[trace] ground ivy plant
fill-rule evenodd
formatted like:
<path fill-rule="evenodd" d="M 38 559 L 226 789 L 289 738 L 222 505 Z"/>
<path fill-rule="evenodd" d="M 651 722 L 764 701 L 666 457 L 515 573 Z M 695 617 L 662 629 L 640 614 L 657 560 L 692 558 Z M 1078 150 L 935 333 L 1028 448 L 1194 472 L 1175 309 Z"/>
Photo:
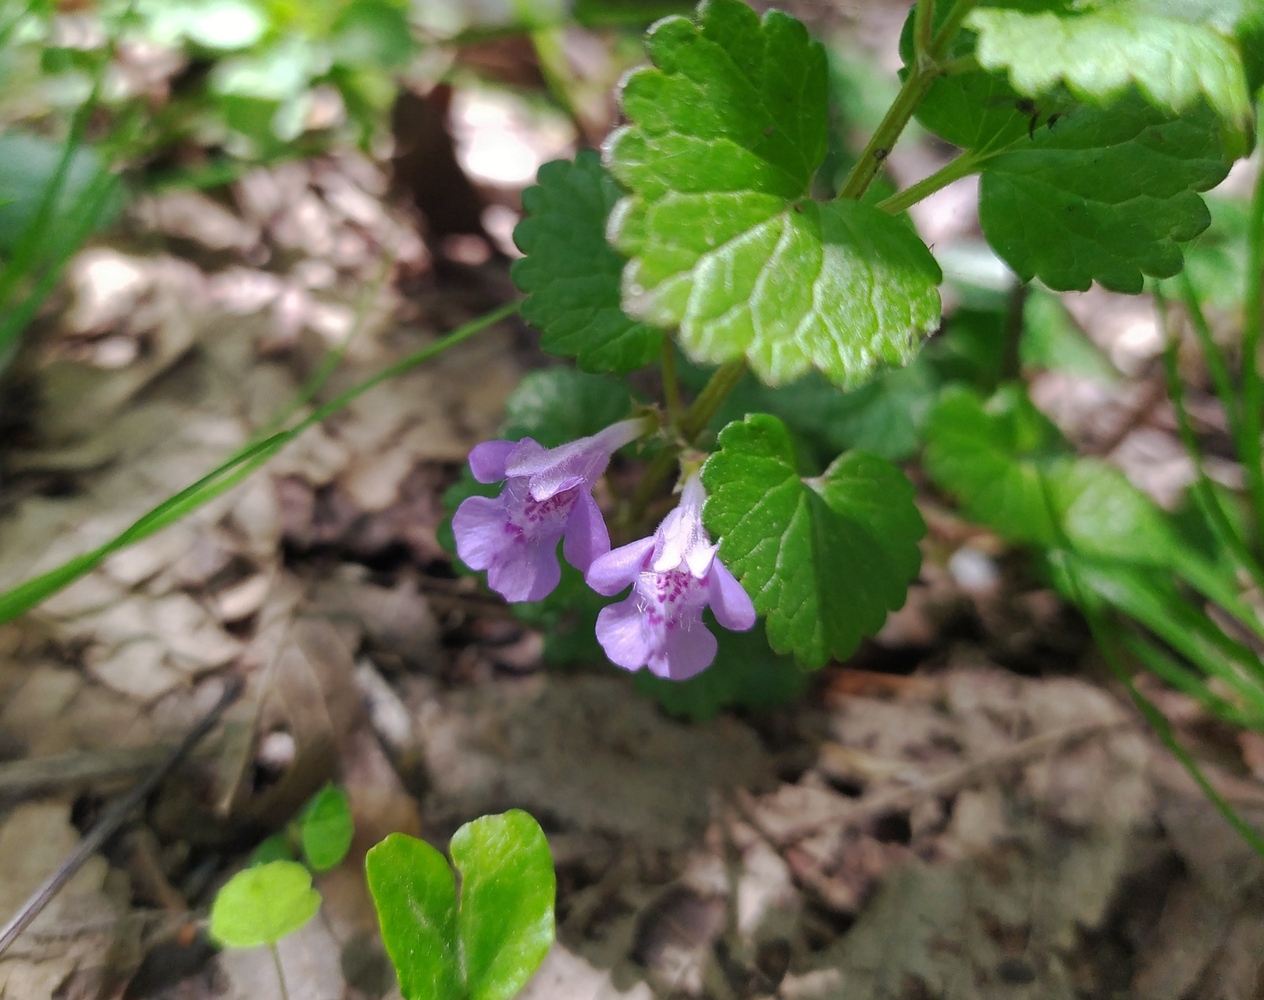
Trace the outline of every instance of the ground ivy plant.
<path fill-rule="evenodd" d="M 1017 538 L 1045 541 L 1068 529 L 1099 558 L 1144 555 L 1161 523 L 1109 468 L 1057 458 L 1053 435 L 1024 401 L 983 403 L 962 384 L 933 401 L 972 347 L 963 333 L 924 353 L 923 342 L 941 326 L 940 266 L 903 213 L 957 178 L 978 173 L 981 229 L 994 252 L 1020 277 L 1060 291 L 1100 286 L 1129 293 L 1182 270 L 1185 245 L 1211 221 L 1203 196 L 1249 148 L 1261 16 L 1254 6 L 1160 0 L 998 2 L 919 0 L 904 26 L 900 93 L 836 192 L 821 187 L 830 142 L 827 53 L 795 18 L 773 10 L 761 17 L 739 0 L 704 0 L 693 17 L 666 17 L 647 32 L 648 65 L 626 76 L 619 92 L 625 121 L 597 151 L 545 166 L 524 199 L 513 278 L 526 296 L 520 309 L 546 350 L 579 366 L 537 373 L 514 396 L 504 437 L 475 447 L 466 479 L 451 491 L 453 545 L 462 562 L 552 634 L 579 628 L 566 647 L 672 683 L 699 684 L 708 668 L 751 676 L 752 657 L 728 647 L 717 667 L 718 631 L 746 633 L 762 618 L 766 643 L 753 659 L 793 676 L 790 659 L 810 669 L 849 655 L 903 600 L 920 564 L 921 521 L 911 483 L 896 465 L 929 436 L 931 475 Z M 942 170 L 879 201 L 866 194 L 912 118 L 961 150 Z M 1035 300 L 1031 352 L 1066 350 L 1053 307 Z M 667 704 L 698 716 L 735 697 L 730 681 Z M 1182 568 L 1210 587 L 1208 568 L 1190 558 Z M 1115 514 L 1098 524 L 1090 510 L 1103 497 Z M 1015 447 L 1035 456 L 1036 466 L 1013 461 Z"/>

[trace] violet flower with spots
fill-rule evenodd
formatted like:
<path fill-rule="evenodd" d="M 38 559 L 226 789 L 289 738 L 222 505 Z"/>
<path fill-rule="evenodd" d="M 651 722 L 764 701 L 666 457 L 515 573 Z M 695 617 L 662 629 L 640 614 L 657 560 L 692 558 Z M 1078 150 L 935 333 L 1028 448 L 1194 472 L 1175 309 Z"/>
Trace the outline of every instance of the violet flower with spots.
<path fill-rule="evenodd" d="M 497 498 L 471 496 L 461 503 L 451 520 L 458 556 L 473 569 L 487 571 L 489 586 L 511 602 L 542 600 L 556 587 L 561 577 L 556 543 L 563 538 L 563 555 L 572 566 L 585 573 L 594 559 L 610 551 L 609 537 L 601 512 L 590 493 L 615 451 L 652 429 L 646 417 L 618 422 L 597 434 L 548 450 L 529 437 L 518 441 L 497 440 L 481 443 L 473 449 L 468 460 L 475 479 L 485 484 L 506 480 L 505 488 Z"/>
<path fill-rule="evenodd" d="M 595 633 L 610 660 L 624 669 L 637 670 L 647 666 L 657 676 L 682 681 L 703 671 L 716 658 L 717 640 L 702 623 L 701 614 L 709 604 L 719 625 L 734 631 L 748 631 L 756 621 L 755 609 L 747 593 L 719 559 L 701 520 L 705 491 L 696 473 L 686 480 L 679 505 L 667 515 L 653 536 L 622 546 L 596 559 L 586 572 L 587 583 L 600 594 L 612 596 L 631 583 L 634 589 L 627 598 L 600 611 Z"/>

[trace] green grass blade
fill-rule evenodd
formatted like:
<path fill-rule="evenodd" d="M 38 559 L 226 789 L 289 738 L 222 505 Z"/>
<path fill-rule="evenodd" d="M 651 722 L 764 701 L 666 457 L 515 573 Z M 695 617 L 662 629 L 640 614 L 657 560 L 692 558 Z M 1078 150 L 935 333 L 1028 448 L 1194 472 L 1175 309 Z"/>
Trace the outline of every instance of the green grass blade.
<path fill-rule="evenodd" d="M 148 512 L 118 535 L 97 548 L 0 594 L 0 623 L 11 621 L 99 566 L 108 556 L 164 528 L 241 482 L 307 429 L 324 420 L 376 386 L 425 362 L 507 317 L 518 309 L 517 303 L 510 303 L 469 322 L 424 348 L 379 372 L 317 408 L 294 426 L 246 446 L 208 474 Z"/>
<path fill-rule="evenodd" d="M 1079 574 L 1071 559 L 1063 559 L 1061 566 L 1077 596 L 1076 601 L 1086 616 L 1090 629 L 1110 668 L 1117 678 L 1125 687 L 1138 709 L 1164 745 L 1178 760 L 1202 792 L 1250 847 L 1264 858 L 1264 837 L 1242 817 L 1206 776 L 1191 753 L 1180 743 L 1170 722 L 1164 713 L 1137 688 L 1114 646 L 1113 638 L 1094 603 L 1088 601 L 1080 586 Z M 1054 552 L 1051 556 L 1065 555 Z"/>
<path fill-rule="evenodd" d="M 1195 701 L 1209 713 L 1230 724 L 1254 730 L 1264 730 L 1264 716 L 1248 712 L 1214 692 L 1200 675 L 1147 639 L 1121 630 L 1117 638 L 1120 644 L 1151 672 L 1168 685 Z"/>

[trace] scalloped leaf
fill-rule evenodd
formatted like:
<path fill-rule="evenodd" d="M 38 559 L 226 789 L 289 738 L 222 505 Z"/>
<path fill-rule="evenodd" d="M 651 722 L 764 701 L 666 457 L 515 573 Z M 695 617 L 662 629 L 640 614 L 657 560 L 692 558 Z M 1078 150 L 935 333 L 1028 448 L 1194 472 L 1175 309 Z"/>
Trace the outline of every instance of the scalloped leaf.
<path fill-rule="evenodd" d="M 515 262 L 511 270 L 513 281 L 526 295 L 521 307 L 522 318 L 542 332 L 541 347 L 550 354 L 576 358 L 579 368 L 589 372 L 630 372 L 651 363 L 661 351 L 662 333 L 626 315 L 621 308 L 620 278 L 626 260 L 605 241 L 607 217 L 622 193 L 592 151 L 580 151 L 574 162 L 556 161 L 544 165 L 539 172 L 537 185 L 524 191 L 522 198 L 526 215 L 514 230 L 514 241 L 526 257 Z"/>
<path fill-rule="evenodd" d="M 980 182 L 980 223 L 990 245 L 1025 280 L 1037 277 L 1056 290 L 1086 289 L 1094 280 L 1110 290 L 1140 293 L 1145 275 L 1164 278 L 1179 272 L 1183 262 L 1180 245 L 1205 230 L 1211 218 L 1198 192 L 1214 187 L 1227 174 L 1229 163 L 1221 144 L 1221 129 L 1214 115 L 1204 106 L 1176 120 L 1134 95 L 1107 109 L 1079 107 L 1050 129 L 1039 130 L 1025 148 L 997 155 L 988 161 Z"/>
<path fill-rule="evenodd" d="M 909 583 L 922 565 L 918 541 L 926 529 L 914 502 L 914 487 L 897 467 L 884 460 L 858 451 L 842 455 L 820 477 L 800 478 L 790 434 L 779 419 L 757 413 L 727 426 L 719 435 L 719 448 L 704 465 L 703 481 L 710 494 L 703 513 L 707 528 L 720 538 L 720 556 L 745 587 L 759 613 L 765 616 L 769 644 L 778 653 L 792 653 L 809 667 L 851 655 L 863 636 L 878 631 L 888 612 L 903 605 Z"/>
<path fill-rule="evenodd" d="M 844 388 L 863 381 L 877 364 L 907 364 L 921 336 L 937 327 L 939 266 L 909 226 L 869 206 L 846 200 L 821 205 L 807 198 L 809 185 L 826 152 L 826 59 L 800 22 L 775 10 L 760 19 L 741 0 L 706 0 L 699 9 L 698 22 L 670 17 L 653 28 L 646 41 L 653 66 L 632 73 L 624 83 L 621 100 L 631 124 L 611 135 L 605 156 L 612 173 L 632 193 L 614 208 L 608 236 L 630 258 L 623 274 L 623 307 L 629 314 L 659 327 L 678 326 L 681 348 L 696 362 L 719 363 L 744 358 L 765 383 L 780 385 L 815 367 Z"/>
<path fill-rule="evenodd" d="M 1241 57 L 1233 41 L 1212 25 L 1164 15 L 1153 2 L 1118 0 L 1083 10 L 1060 9 L 1031 12 L 993 7 L 974 9 L 965 23 L 978 33 L 977 60 L 987 70 L 1007 70 L 1011 84 L 1019 92 L 1034 97 L 1064 84 L 1077 98 L 1100 104 L 1111 102 L 1135 86 L 1156 106 L 1180 115 L 1204 98 L 1227 123 L 1244 132 L 1251 118 L 1250 101 Z"/>

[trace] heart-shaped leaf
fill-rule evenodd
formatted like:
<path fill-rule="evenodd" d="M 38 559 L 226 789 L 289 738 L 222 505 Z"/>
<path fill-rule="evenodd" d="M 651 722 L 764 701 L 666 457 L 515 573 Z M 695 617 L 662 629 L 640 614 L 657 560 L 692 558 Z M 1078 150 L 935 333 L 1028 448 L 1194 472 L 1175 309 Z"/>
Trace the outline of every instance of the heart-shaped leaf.
<path fill-rule="evenodd" d="M 719 435 L 719 448 L 704 465 L 703 480 L 710 495 L 703 514 L 709 530 L 720 537 L 720 556 L 749 593 L 757 611 L 765 616 L 769 643 L 776 652 L 792 653 L 809 666 L 820 666 L 830 657 L 843 658 L 853 652 L 862 637 L 880 628 L 888 611 L 903 605 L 909 583 L 922 564 L 917 542 L 926 529 L 914 502 L 914 488 L 904 475 L 886 460 L 860 452 L 848 452 L 833 463 L 820 478 L 800 479 L 790 434 L 777 418 L 758 413 L 727 426 Z"/>

